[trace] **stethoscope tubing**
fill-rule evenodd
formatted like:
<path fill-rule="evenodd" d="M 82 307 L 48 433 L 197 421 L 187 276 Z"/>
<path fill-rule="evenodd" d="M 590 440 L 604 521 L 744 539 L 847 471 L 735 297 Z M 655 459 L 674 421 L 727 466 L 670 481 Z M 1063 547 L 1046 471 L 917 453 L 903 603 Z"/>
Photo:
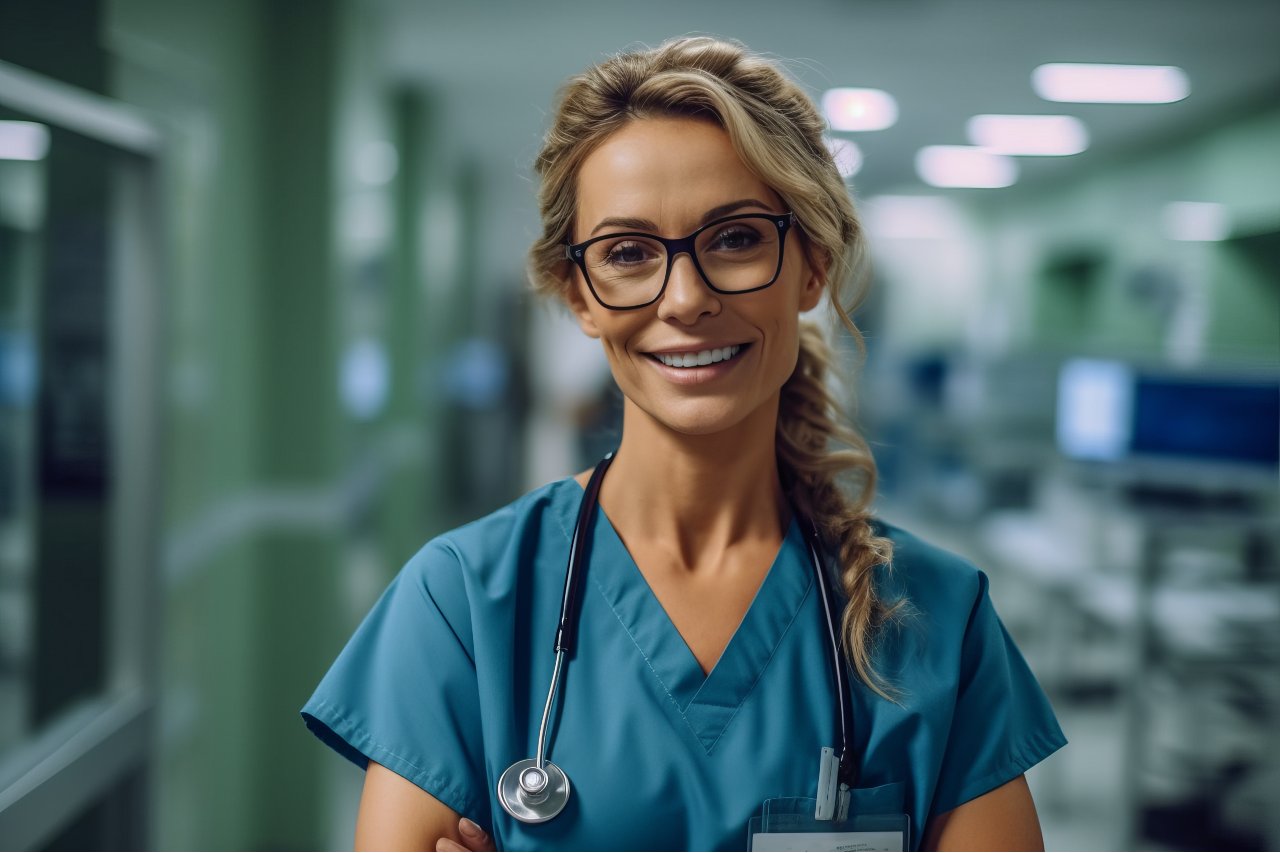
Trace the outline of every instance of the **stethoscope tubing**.
<path fill-rule="evenodd" d="M 578 623 L 578 611 L 581 601 L 580 590 L 587 563 L 585 559 L 591 527 L 590 518 L 598 505 L 598 496 L 603 477 L 615 458 L 617 452 L 610 452 L 598 463 L 589 480 L 581 502 L 571 542 L 569 563 L 567 567 L 561 611 L 554 647 L 555 653 L 571 652 L 576 642 Z"/>
<path fill-rule="evenodd" d="M 553 703 L 558 692 L 561 671 L 565 653 L 564 650 L 557 650 L 551 681 L 539 729 L 535 766 L 540 770 L 545 769 L 548 728 L 548 724 Z"/>
<path fill-rule="evenodd" d="M 824 616 L 827 624 L 832 656 L 835 685 L 839 703 L 838 721 L 841 739 L 841 752 L 839 758 L 839 783 L 850 788 L 854 786 L 856 767 L 851 750 L 852 726 L 852 701 L 844 682 L 844 656 L 840 647 L 827 586 L 827 578 L 819 548 L 820 539 L 816 526 L 806 518 L 811 559 L 818 575 L 818 586 L 822 599 Z"/>

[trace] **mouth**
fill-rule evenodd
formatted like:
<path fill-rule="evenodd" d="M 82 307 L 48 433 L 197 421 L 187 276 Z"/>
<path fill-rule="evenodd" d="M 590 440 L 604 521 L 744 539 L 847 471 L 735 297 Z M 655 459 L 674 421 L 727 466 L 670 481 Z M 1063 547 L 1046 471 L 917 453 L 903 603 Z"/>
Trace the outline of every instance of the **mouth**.
<path fill-rule="evenodd" d="M 750 344 L 740 344 L 717 348 L 679 352 L 648 353 L 650 358 L 670 368 L 689 369 L 700 367 L 705 367 L 731 361 L 739 356 L 749 348 Z"/>

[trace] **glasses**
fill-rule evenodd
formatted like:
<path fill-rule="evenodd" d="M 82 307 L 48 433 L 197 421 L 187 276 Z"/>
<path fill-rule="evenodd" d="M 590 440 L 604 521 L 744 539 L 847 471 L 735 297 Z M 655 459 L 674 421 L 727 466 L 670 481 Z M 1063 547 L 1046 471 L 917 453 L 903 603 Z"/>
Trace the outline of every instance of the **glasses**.
<path fill-rule="evenodd" d="M 794 213 L 782 214 L 749 213 L 720 218 L 704 225 L 685 238 L 669 239 L 642 232 L 623 232 L 602 235 L 577 244 L 565 244 L 566 257 L 579 267 L 593 295 L 603 307 L 614 310 L 629 310 L 645 307 L 657 301 L 665 290 L 676 256 L 687 252 L 703 280 L 712 291 L 724 294 L 746 293 L 767 288 L 775 282 L 781 270 L 786 234 L 794 223 Z"/>

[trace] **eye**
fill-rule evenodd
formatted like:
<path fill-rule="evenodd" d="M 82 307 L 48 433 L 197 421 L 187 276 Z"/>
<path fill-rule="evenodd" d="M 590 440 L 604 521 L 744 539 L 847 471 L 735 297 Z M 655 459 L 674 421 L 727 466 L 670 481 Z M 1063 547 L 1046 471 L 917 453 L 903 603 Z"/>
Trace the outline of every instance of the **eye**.
<path fill-rule="evenodd" d="M 710 250 L 732 252 L 749 250 L 758 246 L 762 240 L 761 236 L 755 229 L 745 225 L 734 224 L 717 231 L 706 247 Z"/>
<path fill-rule="evenodd" d="M 621 267 L 637 265 L 653 259 L 655 255 L 652 247 L 645 243 L 637 241 L 623 241 L 609 247 L 605 252 L 602 260 L 604 264 Z"/>

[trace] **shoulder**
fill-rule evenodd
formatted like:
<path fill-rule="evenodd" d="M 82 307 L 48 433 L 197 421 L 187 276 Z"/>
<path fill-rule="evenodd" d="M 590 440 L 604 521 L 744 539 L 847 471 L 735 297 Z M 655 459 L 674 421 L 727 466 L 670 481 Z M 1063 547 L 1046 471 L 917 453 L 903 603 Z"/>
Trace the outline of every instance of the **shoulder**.
<path fill-rule="evenodd" d="M 950 592 L 970 591 L 976 594 L 985 584 L 985 574 L 970 561 L 896 525 L 877 519 L 872 523 L 878 534 L 889 539 L 893 545 L 893 561 L 885 573 L 890 579 L 906 587 L 905 591 L 915 591 L 922 587 Z"/>
<path fill-rule="evenodd" d="M 522 565 L 529 563 L 540 549 L 566 547 L 570 539 L 581 490 L 572 478 L 566 478 L 545 485 L 480 518 L 430 539 L 409 561 L 403 571 L 431 590 L 478 584 L 486 587 L 501 586 L 514 582 L 516 573 Z"/>
<path fill-rule="evenodd" d="M 894 547 L 891 564 L 878 566 L 876 578 L 877 592 L 886 603 L 904 602 L 914 621 L 924 620 L 931 629 L 936 630 L 951 627 L 962 632 L 974 610 L 987 596 L 988 580 L 984 572 L 968 560 L 898 526 L 876 518 L 873 524 L 878 534 L 889 539 Z"/>

